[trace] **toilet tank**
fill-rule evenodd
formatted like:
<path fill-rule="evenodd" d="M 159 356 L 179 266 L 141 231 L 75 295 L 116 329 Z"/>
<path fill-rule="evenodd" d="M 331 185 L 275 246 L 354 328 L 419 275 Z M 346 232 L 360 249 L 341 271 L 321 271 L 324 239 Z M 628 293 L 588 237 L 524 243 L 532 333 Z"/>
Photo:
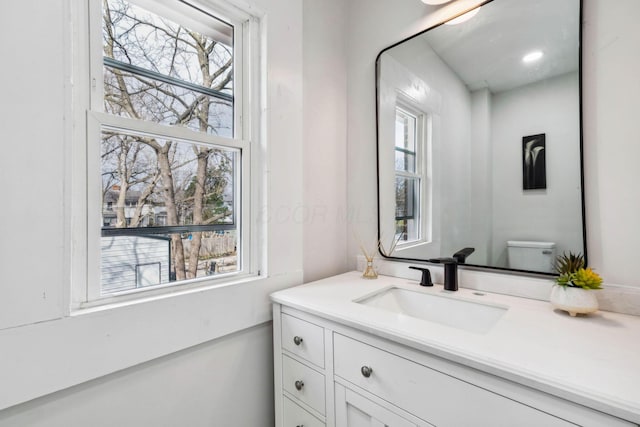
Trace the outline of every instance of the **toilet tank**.
<path fill-rule="evenodd" d="M 524 270 L 554 273 L 554 264 L 556 256 L 556 244 L 552 242 L 526 241 L 507 241 L 508 251 L 508 264 L 509 268 Z"/>

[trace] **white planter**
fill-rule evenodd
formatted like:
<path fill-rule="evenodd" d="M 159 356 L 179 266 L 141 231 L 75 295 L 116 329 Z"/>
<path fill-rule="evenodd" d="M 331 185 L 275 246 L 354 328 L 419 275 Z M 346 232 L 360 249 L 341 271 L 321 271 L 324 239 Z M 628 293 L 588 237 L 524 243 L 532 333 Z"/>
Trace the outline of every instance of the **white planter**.
<path fill-rule="evenodd" d="M 554 285 L 551 290 L 550 301 L 554 307 L 568 312 L 572 316 L 576 316 L 576 314 L 586 314 L 596 312 L 598 309 L 598 301 L 595 292 L 592 290 L 588 290 L 576 287 Z"/>

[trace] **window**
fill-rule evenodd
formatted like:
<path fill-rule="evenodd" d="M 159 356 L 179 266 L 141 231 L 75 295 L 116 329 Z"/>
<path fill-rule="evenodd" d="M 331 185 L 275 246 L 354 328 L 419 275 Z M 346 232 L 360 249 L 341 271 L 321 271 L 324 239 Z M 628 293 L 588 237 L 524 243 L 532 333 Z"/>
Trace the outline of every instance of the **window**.
<path fill-rule="evenodd" d="M 146 288 L 254 272 L 249 257 L 249 229 L 251 148 L 249 141 L 248 103 L 243 91 L 244 79 L 253 74 L 242 72 L 248 61 L 243 54 L 251 19 L 236 12 L 217 13 L 202 5 L 181 0 L 104 0 L 99 12 L 101 41 L 93 39 L 91 108 L 88 125 L 89 223 L 101 224 L 98 240 L 89 243 L 94 255 L 90 259 L 99 275 L 89 284 L 88 301 Z M 92 197 L 91 188 L 99 188 L 99 196 Z M 101 220 L 91 221 L 96 214 Z"/>
<path fill-rule="evenodd" d="M 400 243 L 415 242 L 424 239 L 423 232 L 423 202 L 425 198 L 424 194 L 424 174 L 423 165 L 425 164 L 423 144 L 424 126 L 425 116 L 405 106 L 396 106 L 395 133 L 395 191 L 396 197 L 395 220 L 396 227 L 395 234 Z"/>

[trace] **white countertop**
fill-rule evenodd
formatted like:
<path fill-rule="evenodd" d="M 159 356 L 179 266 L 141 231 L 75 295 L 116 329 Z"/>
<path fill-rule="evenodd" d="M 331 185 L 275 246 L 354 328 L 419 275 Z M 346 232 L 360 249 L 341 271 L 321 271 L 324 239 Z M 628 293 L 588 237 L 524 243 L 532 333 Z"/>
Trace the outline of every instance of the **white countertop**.
<path fill-rule="evenodd" d="M 359 272 L 351 272 L 315 282 L 281 291 L 272 295 L 273 301 L 392 340 L 543 391 L 636 423 L 640 423 L 640 317 L 601 311 L 587 316 L 571 317 L 565 312 L 554 310 L 548 302 L 484 292 L 484 296 L 475 295 L 474 290 L 462 288 L 457 292 L 447 292 L 437 283 L 433 288 L 421 287 L 414 281 L 381 275 L 377 280 L 364 280 Z M 446 293 L 468 299 L 509 306 L 508 310 L 489 332 L 483 334 L 470 332 L 356 303 L 356 299 L 391 286 L 427 293 Z"/>

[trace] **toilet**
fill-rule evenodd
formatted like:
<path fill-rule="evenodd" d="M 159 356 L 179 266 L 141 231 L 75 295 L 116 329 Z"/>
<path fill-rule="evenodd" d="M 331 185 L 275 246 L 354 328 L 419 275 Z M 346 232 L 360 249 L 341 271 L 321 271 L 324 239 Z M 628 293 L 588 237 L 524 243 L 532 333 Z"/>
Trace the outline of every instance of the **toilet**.
<path fill-rule="evenodd" d="M 507 241 L 508 259 L 508 267 L 513 269 L 554 273 L 554 264 L 556 256 L 556 244 L 552 242 L 526 241 Z"/>

